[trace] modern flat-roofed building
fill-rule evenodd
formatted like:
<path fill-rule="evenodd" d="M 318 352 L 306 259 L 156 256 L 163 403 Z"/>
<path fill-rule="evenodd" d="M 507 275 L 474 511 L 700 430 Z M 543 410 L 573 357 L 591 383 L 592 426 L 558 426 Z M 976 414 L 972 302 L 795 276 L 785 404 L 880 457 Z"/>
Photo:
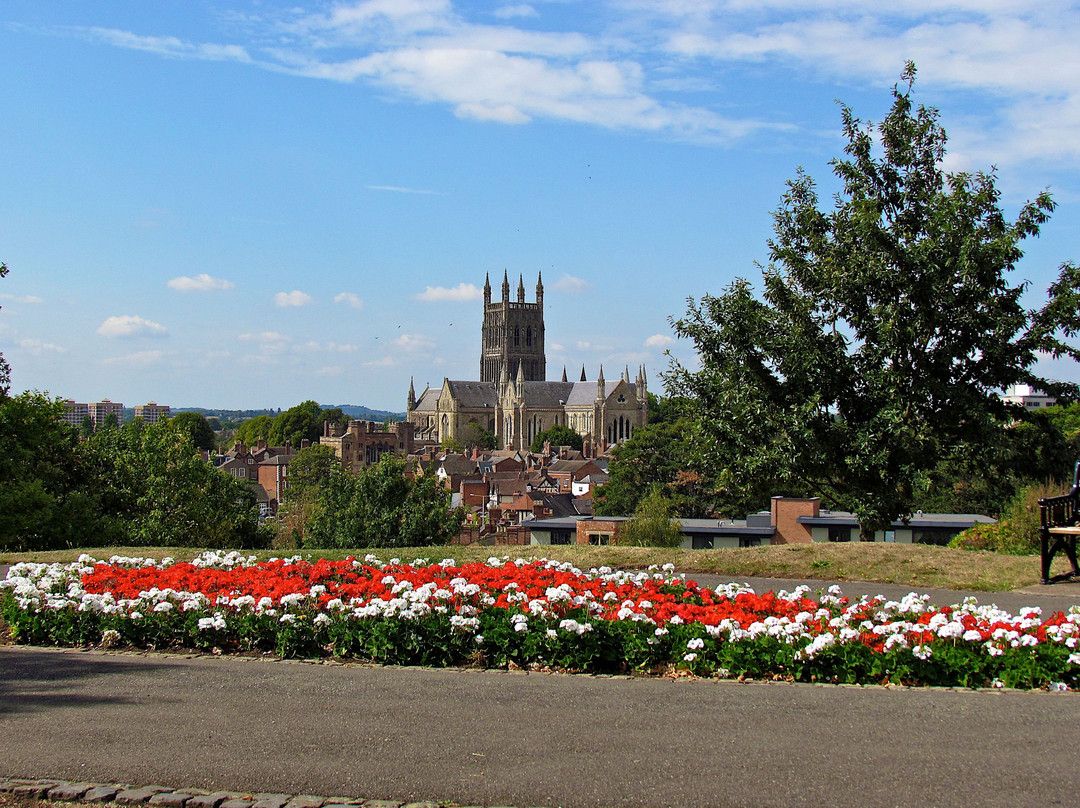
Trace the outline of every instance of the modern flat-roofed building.
<path fill-rule="evenodd" d="M 135 418 L 143 420 L 146 424 L 153 424 L 164 418 L 169 418 L 171 413 L 171 409 L 169 405 L 160 405 L 152 401 L 144 405 L 136 405 L 134 409 L 134 414 Z"/>
<path fill-rule="evenodd" d="M 63 421 L 69 425 L 77 429 L 81 428 L 84 421 L 90 414 L 89 405 L 85 403 L 77 403 L 73 400 L 68 399 L 64 403 L 65 411 L 63 417 Z"/>
<path fill-rule="evenodd" d="M 98 429 L 103 426 L 110 415 L 115 415 L 117 426 L 121 423 L 123 412 L 123 404 L 118 402 L 113 402 L 104 398 L 101 402 L 91 403 L 88 406 L 89 414 L 94 424 L 94 429 Z"/>

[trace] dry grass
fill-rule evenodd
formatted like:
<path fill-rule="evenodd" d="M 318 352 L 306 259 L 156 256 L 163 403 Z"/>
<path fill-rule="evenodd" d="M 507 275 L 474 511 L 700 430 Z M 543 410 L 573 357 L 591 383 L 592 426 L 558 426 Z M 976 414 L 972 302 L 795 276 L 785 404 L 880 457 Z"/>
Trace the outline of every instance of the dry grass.
<path fill-rule="evenodd" d="M 820 544 L 713 550 L 689 550 L 630 547 L 534 546 L 490 546 L 411 548 L 347 551 L 303 551 L 304 557 L 340 559 L 371 552 L 384 561 L 396 557 L 409 561 L 421 556 L 437 561 L 450 556 L 460 563 L 485 560 L 491 556 L 550 558 L 570 562 L 583 569 L 602 566 L 635 570 L 671 562 L 681 572 L 753 577 L 879 582 L 913 586 L 984 591 L 1007 591 L 1039 583 L 1039 560 L 1037 556 L 1014 556 L 985 552 L 972 552 L 925 545 L 883 544 Z M 189 560 L 199 554 L 199 549 L 148 547 L 144 548 L 107 548 L 27 553 L 0 553 L 0 565 L 23 561 L 46 562 L 67 562 L 75 560 L 82 551 L 100 559 L 120 555 Z M 263 551 L 255 553 L 261 558 L 288 554 L 284 551 Z M 1067 568 L 1064 559 L 1054 572 L 1064 572 Z"/>

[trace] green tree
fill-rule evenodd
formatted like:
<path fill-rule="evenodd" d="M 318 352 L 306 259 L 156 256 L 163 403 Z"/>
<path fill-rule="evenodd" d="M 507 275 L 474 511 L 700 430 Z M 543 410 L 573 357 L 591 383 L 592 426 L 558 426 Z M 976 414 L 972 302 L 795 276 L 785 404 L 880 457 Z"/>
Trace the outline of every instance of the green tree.
<path fill-rule="evenodd" d="M 101 430 L 79 447 L 82 465 L 101 492 L 100 507 L 102 515 L 112 529 L 122 534 L 122 543 L 140 546 L 154 545 L 222 548 L 267 546 L 270 534 L 259 526 L 256 494 L 251 486 L 220 471 L 199 457 L 187 433 L 166 420 L 148 426 L 136 419 L 122 429 Z"/>
<path fill-rule="evenodd" d="M 269 440 L 271 427 L 274 419 L 264 414 L 242 421 L 236 429 L 235 440 L 248 446 L 255 446 L 259 440 Z"/>
<path fill-rule="evenodd" d="M 530 445 L 530 451 L 537 453 L 542 452 L 545 441 L 549 443 L 551 447 L 568 446 L 576 450 L 581 451 L 583 447 L 583 438 L 574 430 L 562 424 L 557 424 L 537 434 Z"/>
<path fill-rule="evenodd" d="M 288 464 L 288 486 L 286 490 L 286 499 L 292 499 L 317 494 L 319 490 L 329 479 L 334 471 L 341 467 L 341 462 L 331 447 L 319 444 L 313 444 L 298 451 Z"/>
<path fill-rule="evenodd" d="M 299 447 L 304 439 L 314 443 L 321 437 L 323 427 L 322 410 L 316 402 L 308 400 L 281 413 L 274 418 L 269 431 L 268 439 L 269 445 L 282 446 L 288 443 L 295 447 Z"/>
<path fill-rule="evenodd" d="M 482 450 L 490 451 L 497 448 L 497 440 L 495 434 L 483 427 L 475 421 L 470 421 L 465 427 L 462 433 L 461 440 L 461 445 L 466 449 L 477 447 Z"/>
<path fill-rule="evenodd" d="M 214 432 L 209 422 L 201 413 L 194 411 L 187 411 L 178 413 L 170 419 L 174 429 L 184 432 L 190 437 L 195 448 L 211 452 L 216 446 L 216 440 Z"/>
<path fill-rule="evenodd" d="M 658 485 L 663 486 L 676 514 L 688 518 L 703 518 L 710 515 L 716 495 L 697 464 L 696 442 L 692 422 L 683 420 L 673 423 L 649 424 L 637 429 L 630 439 L 614 447 L 608 469 L 609 481 L 597 489 L 593 508 L 597 515 L 615 516 L 632 514 L 651 489 Z"/>
<path fill-rule="evenodd" d="M 62 422 L 63 404 L 39 393 L 27 392 L 17 396 L 0 395 L 0 548 L 13 551 L 58 549 L 90 545 L 113 537 L 101 522 L 92 486 L 83 485 L 83 475 L 76 458 L 77 432 Z"/>
<path fill-rule="evenodd" d="M 618 539 L 618 545 L 678 548 L 682 539 L 679 524 L 674 520 L 674 505 L 664 494 L 661 485 L 654 484 L 640 502 L 632 517 L 624 523 Z"/>
<path fill-rule="evenodd" d="M 94 432 L 94 422 L 90 415 L 86 415 L 82 420 L 80 432 L 81 437 L 86 438 L 90 437 Z"/>
<path fill-rule="evenodd" d="M 846 156 L 831 163 L 842 185 L 831 211 L 820 210 L 814 181 L 800 171 L 791 182 L 774 217 L 774 233 L 760 301 L 745 280 L 735 281 L 722 295 L 689 302 L 688 315 L 674 323 L 677 335 L 693 340 L 702 366 L 696 373 L 675 365 L 668 377 L 669 389 L 688 398 L 705 440 L 702 460 L 714 468 L 719 490 L 742 497 L 805 484 L 834 506 L 855 512 L 864 537 L 910 512 L 919 477 L 962 446 L 994 445 L 1008 418 L 1026 419 L 1025 412 L 1002 404 L 996 392 L 1020 382 L 1059 396 L 1075 397 L 1077 388 L 1039 378 L 1033 365 L 1040 354 L 1078 358 L 1080 352 L 1065 341 L 1080 327 L 1080 268 L 1064 264 L 1043 308 L 1029 312 L 1020 304 L 1025 285 L 1010 286 L 1006 277 L 1021 257 L 1021 241 L 1037 234 L 1055 205 L 1046 193 L 1024 206 L 1012 223 L 1002 214 L 994 173 L 946 173 L 942 167 L 947 139 L 934 109 L 912 106 L 913 64 L 904 70 L 905 89 L 894 88 L 892 108 L 878 127 L 860 122 L 846 106 L 842 113 Z"/>
<path fill-rule="evenodd" d="M 413 481 L 406 476 L 406 460 L 387 453 L 375 464 L 355 475 L 337 468 L 319 491 L 317 512 L 307 527 L 305 542 L 308 546 L 353 548 L 421 546 L 445 544 L 459 531 L 463 520 L 463 512 L 450 509 L 450 492 L 438 484 L 434 477 L 419 477 Z"/>

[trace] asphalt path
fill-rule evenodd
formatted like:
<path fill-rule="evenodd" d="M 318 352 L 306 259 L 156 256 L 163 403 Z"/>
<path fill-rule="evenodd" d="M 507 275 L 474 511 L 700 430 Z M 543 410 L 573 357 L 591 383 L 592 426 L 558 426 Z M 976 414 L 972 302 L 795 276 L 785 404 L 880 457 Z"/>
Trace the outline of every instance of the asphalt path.
<path fill-rule="evenodd" d="M 0 646 L 0 775 L 143 784 L 249 792 L 309 793 L 382 799 L 447 801 L 465 805 L 630 806 L 1033 806 L 1075 804 L 1080 783 L 1076 754 L 1080 739 L 1080 694 L 833 686 L 400 668 L 221 657 L 75 651 Z M 1080 599 L 1070 586 L 1040 588 L 1034 593 L 975 593 L 979 600 L 1015 610 L 1022 604 L 1064 609 Z M 845 594 L 905 595 L 910 587 L 842 583 Z M 831 583 L 751 579 L 756 589 L 826 588 Z M 964 593 L 929 590 L 937 604 L 957 602 Z M 709 587 L 727 579 L 693 575 Z"/>

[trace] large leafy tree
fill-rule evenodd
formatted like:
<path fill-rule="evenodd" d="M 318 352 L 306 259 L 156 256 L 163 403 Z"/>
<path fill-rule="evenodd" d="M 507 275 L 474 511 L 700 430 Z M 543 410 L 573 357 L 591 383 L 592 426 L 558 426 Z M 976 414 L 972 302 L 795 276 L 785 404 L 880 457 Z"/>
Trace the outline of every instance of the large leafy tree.
<path fill-rule="evenodd" d="M 184 411 L 177 414 L 171 418 L 174 429 L 183 432 L 189 436 L 195 448 L 210 451 L 216 447 L 216 437 L 212 428 L 205 416 L 196 411 Z"/>
<path fill-rule="evenodd" d="M 1065 263 L 1042 308 L 1028 312 L 1020 301 L 1026 285 L 1009 283 L 1008 276 L 1022 255 L 1021 242 L 1037 234 L 1055 206 L 1046 192 L 1022 208 L 1014 222 L 1004 216 L 994 173 L 946 173 L 942 167 L 947 142 L 935 109 L 913 105 L 914 65 L 908 64 L 887 117 L 877 126 L 863 123 L 845 106 L 842 113 L 846 156 L 831 163 L 841 185 L 831 210 L 821 210 L 814 181 L 800 170 L 774 214 L 774 232 L 760 300 L 745 280 L 737 280 L 721 295 L 690 302 L 686 316 L 674 323 L 677 335 L 694 341 L 701 361 L 700 371 L 674 366 L 667 381 L 674 392 L 688 397 L 705 437 L 701 459 L 714 469 L 723 496 L 759 496 L 805 485 L 835 506 L 856 512 L 864 536 L 909 512 L 920 475 L 964 447 L 997 446 L 995 435 L 1010 417 L 1024 417 L 999 401 L 996 391 L 1020 382 L 1062 397 L 1075 397 L 1076 387 L 1041 379 L 1034 367 L 1038 354 L 1080 358 L 1080 352 L 1065 341 L 1080 327 L 1080 268 Z"/>
<path fill-rule="evenodd" d="M 556 424 L 546 430 L 542 431 L 535 436 L 530 446 L 530 451 L 537 453 L 542 451 L 545 442 L 549 443 L 551 447 L 568 446 L 577 451 L 581 451 L 583 447 L 583 438 L 574 430 L 562 424 Z"/>
<path fill-rule="evenodd" d="M 450 491 L 440 486 L 435 476 L 408 478 L 406 460 L 388 453 L 375 464 L 355 475 L 337 468 L 319 489 L 316 513 L 306 528 L 305 544 L 315 547 L 342 547 L 346 548 L 423 546 L 447 543 L 461 528 L 463 513 L 450 507 Z"/>
<path fill-rule="evenodd" d="M 674 514 L 688 518 L 702 518 L 710 515 L 714 507 L 714 495 L 707 480 L 696 466 L 698 439 L 695 435 L 693 424 L 686 419 L 675 422 L 651 423 L 636 430 L 630 439 L 614 447 L 608 470 L 609 480 L 597 490 L 593 508 L 597 515 L 632 515 L 652 489 L 660 490 L 670 502 Z"/>
<path fill-rule="evenodd" d="M 322 409 L 315 401 L 308 400 L 281 413 L 274 418 L 269 431 L 268 444 L 275 446 L 281 446 L 288 443 L 295 447 L 300 447 L 301 443 L 305 439 L 313 443 L 322 435 L 323 424 Z"/>

